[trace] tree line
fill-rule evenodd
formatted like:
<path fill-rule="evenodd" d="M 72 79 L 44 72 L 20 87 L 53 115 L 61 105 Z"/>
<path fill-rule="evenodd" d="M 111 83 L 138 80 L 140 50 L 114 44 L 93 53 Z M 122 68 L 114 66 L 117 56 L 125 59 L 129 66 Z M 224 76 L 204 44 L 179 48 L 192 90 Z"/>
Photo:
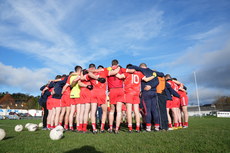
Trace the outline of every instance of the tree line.
<path fill-rule="evenodd" d="M 212 103 L 215 104 L 216 108 L 216 109 L 221 110 L 230 110 L 230 96 L 219 96 L 221 97 L 217 97 L 215 101 Z"/>
<path fill-rule="evenodd" d="M 35 96 L 27 94 L 21 93 L 14 93 L 10 94 L 9 92 L 0 92 L 0 108 L 15 109 L 41 109 L 41 108 L 38 103 L 38 98 L 39 100 L 40 96 Z"/>

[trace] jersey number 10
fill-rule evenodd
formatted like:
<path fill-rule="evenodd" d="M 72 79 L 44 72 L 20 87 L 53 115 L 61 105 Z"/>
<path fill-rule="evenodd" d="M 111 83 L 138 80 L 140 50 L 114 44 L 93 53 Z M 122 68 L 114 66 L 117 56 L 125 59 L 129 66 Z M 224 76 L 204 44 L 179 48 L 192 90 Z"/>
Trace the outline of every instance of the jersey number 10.
<path fill-rule="evenodd" d="M 140 80 L 139 81 L 139 76 L 134 74 L 132 74 L 132 83 L 135 84 L 139 84 Z"/>

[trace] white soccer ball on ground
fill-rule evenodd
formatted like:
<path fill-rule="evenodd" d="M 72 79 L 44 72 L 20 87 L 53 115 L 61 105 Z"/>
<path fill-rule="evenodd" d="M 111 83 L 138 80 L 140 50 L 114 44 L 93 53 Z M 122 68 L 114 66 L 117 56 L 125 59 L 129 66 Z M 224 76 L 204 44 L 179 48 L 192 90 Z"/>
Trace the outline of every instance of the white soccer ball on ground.
<path fill-rule="evenodd" d="M 30 124 L 28 127 L 28 131 L 33 132 L 37 130 L 38 126 L 37 124 Z"/>
<path fill-rule="evenodd" d="M 59 131 L 64 132 L 64 128 L 61 126 L 59 125 L 53 129 L 57 130 L 55 131 Z"/>
<path fill-rule="evenodd" d="M 6 133 L 4 129 L 0 129 L 0 141 L 4 139 L 6 135 Z"/>
<path fill-rule="evenodd" d="M 15 128 L 16 133 L 17 132 L 21 132 L 23 130 L 23 126 L 21 125 L 16 125 Z"/>
<path fill-rule="evenodd" d="M 28 130 L 29 125 L 33 123 L 28 123 L 25 125 L 25 129 L 26 127 Z"/>
<path fill-rule="evenodd" d="M 41 128 L 43 127 L 43 123 L 42 122 L 38 124 L 38 127 Z"/>
<path fill-rule="evenodd" d="M 52 140 L 60 140 L 63 136 L 63 132 L 62 131 L 58 131 L 55 129 L 54 129 L 50 131 L 50 135 L 49 135 Z"/>

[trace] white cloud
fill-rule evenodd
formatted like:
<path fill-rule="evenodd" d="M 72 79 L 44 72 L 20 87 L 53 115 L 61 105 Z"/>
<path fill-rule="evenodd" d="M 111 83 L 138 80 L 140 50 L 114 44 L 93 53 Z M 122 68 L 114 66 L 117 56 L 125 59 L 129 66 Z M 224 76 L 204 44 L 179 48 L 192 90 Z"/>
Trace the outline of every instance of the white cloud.
<path fill-rule="evenodd" d="M 43 62 L 49 67 L 53 69 L 58 73 L 62 72 L 62 73 L 66 72 L 66 68 L 60 69 L 63 67 L 73 67 L 77 63 L 83 65 L 92 57 L 82 58 L 80 47 L 77 44 L 74 39 L 61 28 L 63 20 L 77 2 L 73 6 L 72 3 L 73 1 L 67 4 L 63 8 L 63 4 L 60 2 L 50 0 L 43 3 L 36 1 L 9 1 L 1 6 L 2 10 L 1 9 L 2 14 L 10 14 L 6 16 L 4 15 L 1 16 L 0 29 L 1 38 L 0 39 L 0 46 L 8 47 L 27 54 L 33 55 L 39 59 Z M 12 24 L 5 24 L 10 23 Z"/>
<path fill-rule="evenodd" d="M 142 58 L 140 59 L 141 61 L 152 60 L 159 60 L 159 59 L 163 60 L 174 57 L 180 55 L 180 53 L 173 53 L 171 54 L 157 55 L 149 57 Z"/>
<path fill-rule="evenodd" d="M 71 1 L 65 4 L 63 8 L 63 2 L 59 1 L 49 0 L 44 2 L 38 1 L 22 1 L 14 0 L 12 1 L 7 1 L 0 6 L 1 10 L 0 23 L 0 46 L 8 47 L 27 54 L 33 55 L 55 71 L 64 73 L 66 71 L 66 67 L 72 67 L 77 64 L 84 66 L 94 59 L 102 59 L 115 52 L 119 52 L 121 49 L 129 47 L 132 48 L 136 41 L 146 40 L 155 37 L 160 33 L 163 22 L 162 18 L 163 12 L 153 9 L 137 14 L 126 16 L 125 15 L 116 20 L 107 22 L 103 21 L 101 26 L 94 27 L 93 33 L 83 35 L 86 37 L 86 41 L 82 44 L 78 43 L 82 36 L 78 35 L 73 37 L 73 33 L 69 33 L 63 28 L 64 22 L 75 22 L 68 18 L 73 15 L 73 13 L 77 15 L 81 13 L 79 6 L 85 5 L 83 1 Z M 139 54 L 135 51 L 133 51 L 134 56 Z M 76 28 L 78 27 L 77 22 L 75 24 Z"/>
<path fill-rule="evenodd" d="M 11 66 L 5 65 L 1 63 L 0 64 L 0 70 L 1 68 L 0 75 L 0 83 L 2 88 L 4 86 L 17 88 L 22 90 L 25 92 L 37 92 L 41 86 L 45 84 L 51 78 L 50 73 L 51 75 L 51 70 L 47 68 L 38 69 L 34 70 L 31 70 L 27 68 L 23 67 L 19 68 L 15 68 Z"/>
<path fill-rule="evenodd" d="M 214 37 L 214 36 L 219 34 L 221 32 L 222 28 L 221 26 L 217 27 L 216 27 L 208 31 L 196 34 L 190 36 L 189 38 L 193 39 L 198 40 L 210 39 L 210 37 Z"/>
<path fill-rule="evenodd" d="M 164 67 L 175 68 L 176 71 L 177 67 L 179 69 L 182 67 L 187 67 L 188 70 L 193 71 L 201 69 L 199 68 L 208 67 L 219 66 L 229 64 L 229 60 L 228 59 L 230 52 L 229 53 L 230 47 L 230 30 L 227 25 L 225 26 L 219 26 L 205 32 L 198 34 L 194 36 L 188 36 L 188 38 L 195 37 L 199 41 L 196 41 L 193 45 L 189 46 L 184 50 L 182 55 L 181 56 L 166 63 L 163 63 L 157 66 Z"/>
<path fill-rule="evenodd" d="M 212 102 L 217 96 L 221 96 L 230 94 L 228 88 L 229 82 L 228 77 L 230 73 L 229 69 L 230 61 L 229 59 L 230 55 L 230 32 L 228 26 L 217 26 L 212 29 L 205 32 L 187 37 L 192 38 L 196 40 L 195 44 L 190 46 L 183 51 L 183 54 L 177 58 L 173 58 L 171 61 L 157 65 L 158 67 L 167 69 L 168 73 L 169 73 L 173 76 L 178 76 L 179 79 L 185 83 L 190 85 L 189 92 L 190 100 L 194 102 L 196 99 L 196 94 L 195 89 L 193 72 L 196 71 L 197 76 L 197 80 L 199 84 L 199 89 L 201 101 L 205 103 Z"/>
<path fill-rule="evenodd" d="M 112 48 L 113 51 L 125 50 L 132 50 L 132 54 L 135 56 L 144 49 L 143 45 L 138 46 L 144 41 L 153 39 L 160 35 L 164 23 L 163 18 L 163 12 L 155 9 L 151 9 L 145 11 L 138 14 L 137 14 L 126 16 L 125 15 L 114 21 L 109 22 L 105 24 L 100 27 L 98 27 L 89 39 L 89 42 L 90 46 L 103 46 L 108 48 Z M 148 48 L 146 49 L 152 49 L 150 48 L 146 47 Z"/>

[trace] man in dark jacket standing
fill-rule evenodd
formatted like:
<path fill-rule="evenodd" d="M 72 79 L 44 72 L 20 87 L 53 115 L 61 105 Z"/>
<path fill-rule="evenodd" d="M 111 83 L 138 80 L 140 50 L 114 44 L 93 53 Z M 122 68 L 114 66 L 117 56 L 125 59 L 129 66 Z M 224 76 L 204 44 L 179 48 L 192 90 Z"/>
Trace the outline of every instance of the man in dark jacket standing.
<path fill-rule="evenodd" d="M 40 94 L 42 95 L 41 96 L 39 100 L 38 99 L 39 104 L 43 109 L 43 130 L 46 130 L 47 128 L 47 121 L 48 111 L 46 105 L 47 99 L 49 95 L 50 97 L 51 93 L 48 91 L 50 90 L 45 90 L 45 92 Z M 42 86 L 40 89 L 42 92 L 44 88 L 48 86 L 46 85 Z"/>
<path fill-rule="evenodd" d="M 155 77 L 155 78 L 148 82 L 142 81 L 141 84 L 141 94 L 142 92 L 141 98 L 141 102 L 144 108 L 145 112 L 146 130 L 148 132 L 152 131 L 151 130 L 151 124 L 153 120 L 154 122 L 154 126 L 156 131 L 159 131 L 160 124 L 159 105 L 157 99 L 157 97 L 156 88 L 159 83 L 159 81 L 157 77 Z M 147 67 L 148 66 L 144 63 L 141 63 L 139 67 L 135 66 L 132 66 L 128 68 L 131 69 L 135 69 L 136 71 L 140 71 L 147 77 L 154 76 L 152 75 L 163 77 L 164 75 L 164 74 L 160 72 L 154 71 Z"/>

